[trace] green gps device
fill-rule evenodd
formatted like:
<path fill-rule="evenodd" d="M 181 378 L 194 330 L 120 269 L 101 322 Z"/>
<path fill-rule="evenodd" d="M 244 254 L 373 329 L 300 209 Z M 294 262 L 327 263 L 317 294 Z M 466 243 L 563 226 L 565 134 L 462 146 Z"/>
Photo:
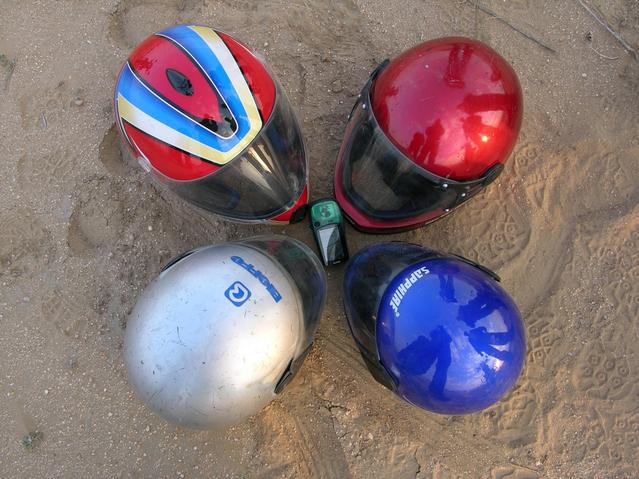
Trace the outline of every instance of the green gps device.
<path fill-rule="evenodd" d="M 312 231 L 322 258 L 323 263 L 327 266 L 341 263 L 348 259 L 348 252 L 343 223 L 343 217 L 341 211 L 337 202 L 329 198 L 314 201 L 310 206 L 310 222 Z"/>

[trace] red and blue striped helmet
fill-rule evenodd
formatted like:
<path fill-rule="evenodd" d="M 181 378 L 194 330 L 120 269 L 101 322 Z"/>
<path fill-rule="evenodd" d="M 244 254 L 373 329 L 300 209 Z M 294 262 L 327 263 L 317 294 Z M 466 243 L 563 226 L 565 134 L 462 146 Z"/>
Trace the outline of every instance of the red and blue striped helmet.
<path fill-rule="evenodd" d="M 226 34 L 202 26 L 176 26 L 157 33 L 144 40 L 130 55 L 119 76 L 115 91 L 115 117 L 121 134 L 143 167 L 180 196 L 209 211 L 236 221 L 273 221 L 285 223 L 303 218 L 307 199 L 307 166 L 304 145 L 294 112 L 276 80 L 258 57 L 245 46 Z"/>

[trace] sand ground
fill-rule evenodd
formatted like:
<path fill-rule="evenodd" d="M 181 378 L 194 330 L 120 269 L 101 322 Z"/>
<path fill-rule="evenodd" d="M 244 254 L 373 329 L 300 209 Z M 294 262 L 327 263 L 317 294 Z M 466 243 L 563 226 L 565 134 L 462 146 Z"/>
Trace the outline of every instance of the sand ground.
<path fill-rule="evenodd" d="M 0 5 L 0 431 L 0 476 L 10 478 L 200 478 L 483 478 L 502 479 L 639 477 L 639 64 L 575 0 L 484 0 L 482 4 L 553 48 L 551 53 L 465 1 L 452 0 L 309 0 L 299 1 L 163 0 L 35 1 L 1 0 Z M 116 75 L 131 48 L 149 34 L 172 24 L 189 22 L 208 25 L 230 32 L 266 56 L 298 111 L 308 147 L 313 197 L 330 195 L 336 154 L 350 107 L 373 66 L 422 40 L 451 34 L 473 36 L 489 43 L 512 63 L 521 80 L 526 102 L 522 135 L 503 175 L 487 191 L 450 216 L 426 228 L 393 236 L 469 256 L 498 271 L 525 315 L 529 348 L 524 375 L 507 398 L 483 413 L 460 417 L 430 415 L 399 401 L 370 378 L 349 335 L 340 299 L 342 267 L 329 269 L 330 297 L 313 351 L 286 394 L 245 424 L 220 432 L 193 432 L 168 425 L 137 401 L 127 383 L 121 352 L 126 317 L 141 290 L 171 256 L 194 247 L 270 231 L 284 232 L 313 244 L 306 223 L 285 228 L 239 226 L 201 215 L 153 186 L 142 172 L 123 158 L 113 127 L 111 96 Z M 639 48 L 639 3 L 633 0 L 593 0 L 633 47 Z M 351 250 L 382 239 L 348 230 Z M 31 448 L 21 444 L 23 436 L 39 431 Z"/>

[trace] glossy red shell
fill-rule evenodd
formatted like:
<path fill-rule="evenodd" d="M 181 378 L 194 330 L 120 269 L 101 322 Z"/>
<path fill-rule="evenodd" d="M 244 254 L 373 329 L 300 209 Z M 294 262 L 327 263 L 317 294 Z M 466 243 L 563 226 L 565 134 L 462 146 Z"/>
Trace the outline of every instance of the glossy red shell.
<path fill-rule="evenodd" d="M 522 121 L 523 103 L 521 88 L 516 74 L 510 65 L 495 51 L 479 41 L 458 37 L 449 37 L 425 42 L 399 55 L 382 70 L 374 81 L 371 92 L 372 108 L 377 121 L 387 136 L 400 151 L 417 164 L 437 175 L 458 180 L 478 179 L 492 166 L 506 161 L 516 142 Z"/>
<path fill-rule="evenodd" d="M 217 121 L 221 120 L 219 105 L 220 99 L 210 82 L 188 55 L 172 42 L 164 37 L 153 35 L 143 41 L 131 54 L 129 58 L 129 64 L 144 82 L 168 101 L 193 117 L 199 119 L 211 119 Z M 168 69 L 179 71 L 192 83 L 194 94 L 189 96 L 179 93 L 170 83 L 166 73 Z"/>
<path fill-rule="evenodd" d="M 213 87 L 186 53 L 168 39 L 157 35 L 152 35 L 143 41 L 130 55 L 129 62 L 131 66 L 145 82 L 179 108 L 197 118 L 219 120 L 218 98 Z M 274 107 L 276 88 L 271 76 L 264 65 L 248 47 L 226 34 L 218 31 L 217 33 L 224 42 L 236 61 L 250 88 L 263 121 L 267 122 Z M 166 69 L 174 69 L 185 75 L 192 83 L 196 94 L 191 96 L 180 95 L 169 83 L 166 73 Z"/>

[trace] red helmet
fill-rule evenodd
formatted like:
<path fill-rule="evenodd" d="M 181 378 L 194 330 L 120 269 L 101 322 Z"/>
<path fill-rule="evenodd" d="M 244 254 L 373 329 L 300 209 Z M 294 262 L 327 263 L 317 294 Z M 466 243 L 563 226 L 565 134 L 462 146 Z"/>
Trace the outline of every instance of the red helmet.
<path fill-rule="evenodd" d="M 230 36 L 206 27 L 183 25 L 166 29 L 147 38 L 131 53 L 120 74 L 115 91 L 115 116 L 120 132 L 143 167 L 180 196 L 204 209 L 233 220 L 248 222 L 263 221 L 290 222 L 303 218 L 307 199 L 307 166 L 304 146 L 299 127 L 291 106 L 276 80 L 253 52 Z"/>
<path fill-rule="evenodd" d="M 466 38 L 452 37 L 425 42 L 403 53 L 392 61 L 385 61 L 374 71 L 352 110 L 338 158 L 335 179 L 335 195 L 343 210 L 357 228 L 372 231 L 393 231 L 414 228 L 435 220 L 466 201 L 497 177 L 514 146 L 520 129 L 523 107 L 522 92 L 516 73 L 500 55 L 482 42 Z"/>

